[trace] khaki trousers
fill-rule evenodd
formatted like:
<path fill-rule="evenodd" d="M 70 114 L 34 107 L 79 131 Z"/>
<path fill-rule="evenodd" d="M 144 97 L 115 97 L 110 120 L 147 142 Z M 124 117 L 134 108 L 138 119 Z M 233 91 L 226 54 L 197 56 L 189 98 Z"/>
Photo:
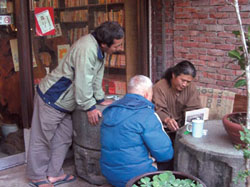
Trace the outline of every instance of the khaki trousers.
<path fill-rule="evenodd" d="M 28 178 L 33 180 L 40 179 L 44 179 L 48 176 L 55 177 L 60 176 L 64 174 L 62 167 L 67 152 L 72 142 L 72 122 L 71 115 L 66 113 L 61 112 L 53 108 L 45 103 L 36 92 L 34 99 L 34 107 L 32 121 L 31 132 L 28 152 L 27 165 L 27 174 Z"/>

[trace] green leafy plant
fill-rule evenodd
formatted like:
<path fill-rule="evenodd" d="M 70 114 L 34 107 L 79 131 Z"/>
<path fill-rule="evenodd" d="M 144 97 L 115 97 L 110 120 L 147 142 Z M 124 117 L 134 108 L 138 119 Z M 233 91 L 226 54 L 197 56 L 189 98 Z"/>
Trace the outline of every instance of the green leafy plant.
<path fill-rule="evenodd" d="M 131 187 L 202 187 L 202 185 L 197 182 L 190 179 L 179 179 L 175 177 L 171 171 L 166 171 L 166 172 L 159 174 L 153 176 L 152 178 L 148 177 L 144 177 L 140 179 L 137 183 L 138 184 L 135 184 Z"/>
<path fill-rule="evenodd" d="M 240 45 L 237 49 L 229 51 L 229 54 L 228 52 L 229 57 L 233 58 L 233 60 L 237 62 L 241 69 L 242 70 L 245 70 L 245 68 L 247 61 L 244 54 L 243 47 L 241 46 Z M 247 84 L 246 77 L 246 73 L 247 72 L 243 71 L 241 75 L 239 75 L 236 79 L 235 85 L 234 85 L 236 88 L 246 86 Z M 248 32 L 243 34 L 245 34 L 246 43 L 248 50 L 249 53 L 250 51 L 250 25 L 248 28 Z M 239 31 L 233 31 L 233 35 L 234 33 L 236 37 L 239 38 L 241 35 Z"/>
<path fill-rule="evenodd" d="M 250 130 L 246 128 L 246 127 L 242 125 L 242 126 L 244 130 L 245 131 L 240 131 L 240 137 L 241 141 L 245 143 L 245 145 L 241 145 L 241 144 L 235 146 L 236 149 L 238 150 L 242 150 L 243 152 L 244 159 L 246 160 L 250 159 L 250 145 L 249 147 L 250 141 Z M 246 170 L 239 171 L 237 177 L 234 179 L 233 179 L 236 185 L 239 181 L 239 180 L 243 181 L 248 177 L 250 176 L 250 170 L 244 169 Z"/>
<path fill-rule="evenodd" d="M 245 163 L 245 167 L 244 171 L 240 171 L 238 176 L 236 180 L 241 179 L 246 179 L 245 182 L 245 187 L 249 187 L 250 183 L 250 165 L 249 150 L 250 144 L 249 140 L 250 126 L 250 54 L 249 56 L 250 48 L 249 50 L 250 44 L 250 26 L 246 34 L 245 31 L 244 31 L 240 13 L 240 10 L 238 0 L 226 0 L 226 2 L 234 7 L 236 14 L 240 31 L 236 31 L 232 32 L 238 37 L 239 35 L 241 42 L 242 46 L 241 46 L 236 50 L 231 51 L 229 52 L 229 56 L 238 61 L 238 65 L 240 66 L 242 70 L 244 70 L 241 76 L 239 76 L 235 84 L 235 87 L 245 86 L 247 90 L 247 96 L 248 100 L 247 109 L 247 118 L 244 130 L 243 132 L 240 132 L 241 136 L 241 140 L 246 143 L 244 147 L 238 147 L 243 151 Z"/>

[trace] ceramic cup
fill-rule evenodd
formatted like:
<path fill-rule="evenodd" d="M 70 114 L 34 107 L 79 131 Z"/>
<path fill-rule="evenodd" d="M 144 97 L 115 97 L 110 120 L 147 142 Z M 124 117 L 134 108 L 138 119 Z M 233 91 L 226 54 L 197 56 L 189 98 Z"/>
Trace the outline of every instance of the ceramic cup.
<path fill-rule="evenodd" d="M 204 120 L 196 119 L 191 121 L 193 122 L 188 124 L 187 125 L 186 127 L 187 131 L 192 132 L 192 136 L 196 138 L 201 138 L 203 134 L 203 132 Z"/>

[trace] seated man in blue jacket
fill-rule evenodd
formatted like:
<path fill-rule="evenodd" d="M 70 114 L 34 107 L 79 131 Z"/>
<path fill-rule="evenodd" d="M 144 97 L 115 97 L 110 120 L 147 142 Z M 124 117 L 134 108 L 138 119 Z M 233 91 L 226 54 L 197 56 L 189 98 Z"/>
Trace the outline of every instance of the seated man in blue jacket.
<path fill-rule="evenodd" d="M 154 110 L 154 106 L 151 101 L 152 97 L 152 83 L 150 79 L 142 75 L 136 75 L 128 82 L 128 93 L 121 99 L 108 106 L 103 112 L 103 121 L 101 125 L 101 157 L 100 162 L 102 174 L 105 176 L 109 183 L 116 187 L 124 187 L 129 180 L 134 177 L 149 172 L 157 171 L 157 168 L 153 166 L 154 158 L 158 162 L 164 162 L 173 158 L 173 147 L 170 139 L 163 129 L 162 123 Z"/>

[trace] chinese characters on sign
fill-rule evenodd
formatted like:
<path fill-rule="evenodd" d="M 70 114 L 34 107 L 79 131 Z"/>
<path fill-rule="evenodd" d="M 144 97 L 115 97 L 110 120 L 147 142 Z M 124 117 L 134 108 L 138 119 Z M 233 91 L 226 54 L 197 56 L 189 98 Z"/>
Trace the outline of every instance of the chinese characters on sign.
<path fill-rule="evenodd" d="M 36 33 L 38 36 L 53 35 L 55 34 L 54 16 L 53 8 L 51 7 L 42 7 L 38 8 L 35 8 L 35 9 Z"/>

